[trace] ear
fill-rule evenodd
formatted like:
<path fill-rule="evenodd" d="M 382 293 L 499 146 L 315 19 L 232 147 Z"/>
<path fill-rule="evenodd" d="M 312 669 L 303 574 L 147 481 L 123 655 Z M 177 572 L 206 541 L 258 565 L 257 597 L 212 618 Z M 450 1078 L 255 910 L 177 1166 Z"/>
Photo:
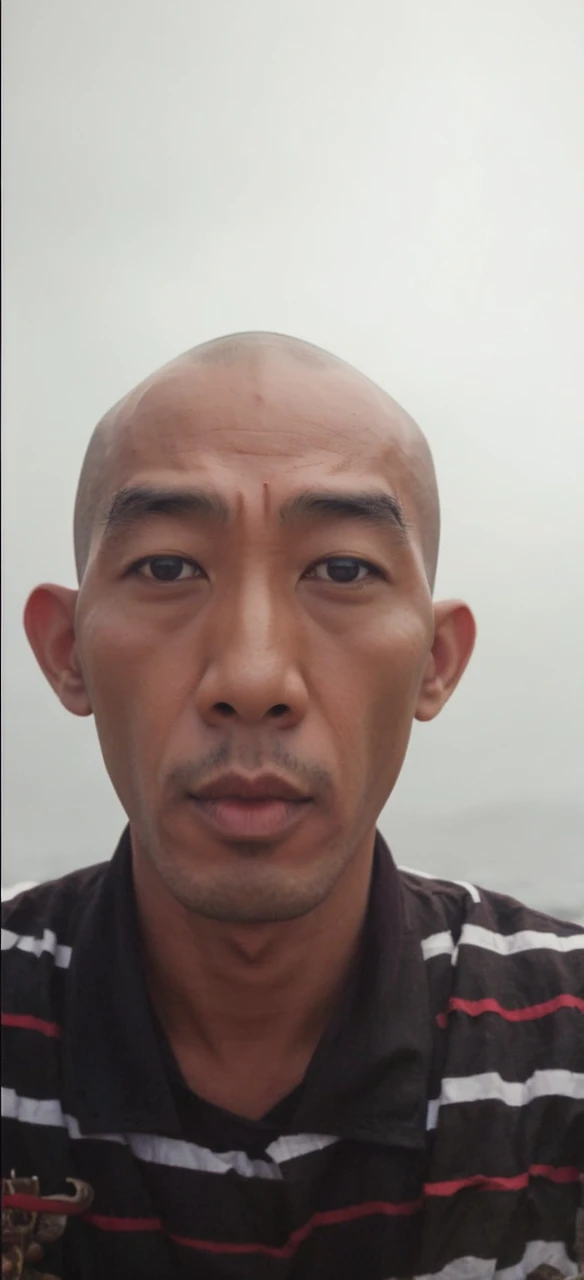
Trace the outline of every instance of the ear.
<path fill-rule="evenodd" d="M 48 584 L 44 584 L 34 589 L 26 604 L 24 614 L 24 625 L 27 637 L 41 670 L 66 709 L 78 716 L 89 716 L 92 711 L 78 657 L 74 626 L 78 591 Z"/>
<path fill-rule="evenodd" d="M 435 623 L 435 632 L 433 644 L 419 694 L 415 717 L 420 721 L 431 721 L 441 710 L 457 686 L 472 654 L 476 636 L 476 624 L 470 609 L 464 603 L 457 601 L 445 601 L 434 605 Z"/>

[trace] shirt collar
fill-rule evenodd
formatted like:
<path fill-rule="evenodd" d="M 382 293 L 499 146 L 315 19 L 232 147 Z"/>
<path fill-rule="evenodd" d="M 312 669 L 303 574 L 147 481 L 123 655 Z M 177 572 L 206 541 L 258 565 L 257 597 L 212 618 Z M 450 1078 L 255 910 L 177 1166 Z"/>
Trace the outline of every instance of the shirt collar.
<path fill-rule="evenodd" d="M 420 1149 L 425 1141 L 426 1086 L 431 1058 L 430 1014 L 420 940 L 406 920 L 400 878 L 385 842 L 377 832 L 369 903 L 358 958 L 329 1027 L 317 1048 L 307 1072 L 298 1108 L 284 1132 L 311 1132 Z M 130 837 L 127 829 L 82 915 L 70 965 L 63 1046 L 66 1110 L 78 1120 L 82 1133 L 145 1132 L 182 1137 L 170 1081 L 164 1069 L 142 966 L 140 935 L 132 879 Z"/>
<path fill-rule="evenodd" d="M 65 1102 L 68 1110 L 75 1116 L 83 1133 L 147 1132 L 180 1137 L 179 1123 L 161 1061 L 143 970 L 141 944 L 133 886 L 129 827 L 124 832 L 113 857 L 88 902 L 78 924 L 69 973 L 63 1047 Z"/>
<path fill-rule="evenodd" d="M 306 1077 L 307 1087 L 294 1122 L 296 1128 L 301 1119 L 303 1131 L 323 1131 L 347 1138 L 418 1148 L 425 1146 L 427 1087 L 432 1050 L 428 991 L 420 940 L 407 918 L 399 874 L 384 839 L 377 832 L 368 908 L 360 949 L 355 968 L 331 1024 L 316 1051 Z"/>

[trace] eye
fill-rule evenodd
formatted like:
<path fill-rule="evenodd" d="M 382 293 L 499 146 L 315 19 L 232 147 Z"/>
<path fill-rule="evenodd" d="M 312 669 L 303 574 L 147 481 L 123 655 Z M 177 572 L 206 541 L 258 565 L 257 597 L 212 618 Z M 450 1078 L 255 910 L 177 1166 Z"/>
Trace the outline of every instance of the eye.
<path fill-rule="evenodd" d="M 339 556 L 328 558 L 320 562 L 309 571 L 309 575 L 321 581 L 337 585 L 346 584 L 350 585 L 363 583 L 369 578 L 374 577 L 383 578 L 382 572 L 375 566 L 367 562 L 354 557 Z M 318 572 L 323 570 L 327 572 Z"/>
<path fill-rule="evenodd" d="M 194 578 L 200 572 L 199 567 L 195 562 L 178 555 L 160 555 L 148 557 L 133 566 L 132 572 L 139 576 L 162 583 L 174 583 Z"/>

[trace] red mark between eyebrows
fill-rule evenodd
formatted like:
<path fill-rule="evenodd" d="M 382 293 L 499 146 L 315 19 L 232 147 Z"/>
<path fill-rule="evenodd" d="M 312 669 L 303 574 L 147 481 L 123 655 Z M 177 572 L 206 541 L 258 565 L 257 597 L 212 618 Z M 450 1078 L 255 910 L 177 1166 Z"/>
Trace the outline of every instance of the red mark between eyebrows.
<path fill-rule="evenodd" d="M 263 482 L 263 500 L 264 515 L 268 516 L 270 512 L 271 502 L 271 497 L 269 489 L 269 483 L 267 480 Z"/>

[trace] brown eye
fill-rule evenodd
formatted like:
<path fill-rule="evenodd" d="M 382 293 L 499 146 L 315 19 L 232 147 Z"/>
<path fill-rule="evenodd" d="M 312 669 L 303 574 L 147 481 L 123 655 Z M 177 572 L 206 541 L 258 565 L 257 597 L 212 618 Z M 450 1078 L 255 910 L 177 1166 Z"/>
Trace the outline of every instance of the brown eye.
<path fill-rule="evenodd" d="M 180 556 L 168 555 L 151 557 L 136 566 L 136 571 L 146 577 L 162 583 L 173 583 L 186 580 L 196 576 L 198 565 Z"/>
<path fill-rule="evenodd" d="M 360 583 L 373 576 L 381 576 L 380 571 L 373 565 L 353 557 L 344 557 L 329 558 L 316 565 L 311 572 L 318 580 L 338 585 Z M 318 570 L 327 571 L 319 574 Z"/>

